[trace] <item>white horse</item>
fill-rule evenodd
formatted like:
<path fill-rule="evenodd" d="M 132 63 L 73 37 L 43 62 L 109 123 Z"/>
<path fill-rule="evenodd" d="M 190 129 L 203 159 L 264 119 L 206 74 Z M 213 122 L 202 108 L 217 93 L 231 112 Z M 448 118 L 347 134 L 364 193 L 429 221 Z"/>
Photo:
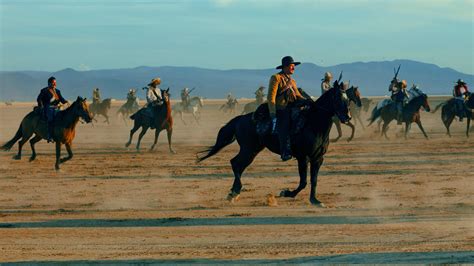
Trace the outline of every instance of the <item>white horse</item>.
<path fill-rule="evenodd" d="M 185 109 L 182 103 L 182 102 L 175 104 L 172 108 L 173 114 L 174 116 L 177 112 L 179 114 L 183 124 L 187 125 L 186 124 L 185 120 L 183 118 L 183 113 L 191 113 L 197 123 L 198 124 L 199 124 L 200 116 L 201 116 L 200 111 L 202 109 L 203 105 L 203 98 L 201 97 L 196 96 L 191 98 L 189 102 L 189 106 Z"/>

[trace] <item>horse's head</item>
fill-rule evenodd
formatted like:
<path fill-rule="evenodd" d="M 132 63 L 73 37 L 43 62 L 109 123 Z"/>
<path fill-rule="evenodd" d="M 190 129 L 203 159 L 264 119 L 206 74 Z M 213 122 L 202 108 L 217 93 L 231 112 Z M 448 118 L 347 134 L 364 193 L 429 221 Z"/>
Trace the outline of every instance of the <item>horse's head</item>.
<path fill-rule="evenodd" d="M 78 96 L 76 100 L 71 106 L 73 109 L 76 115 L 78 116 L 88 123 L 92 122 L 92 116 L 89 110 L 89 108 L 85 98 Z"/>
<path fill-rule="evenodd" d="M 474 109 L 474 93 L 470 92 L 467 92 L 466 95 L 466 106 L 471 109 Z"/>
<path fill-rule="evenodd" d="M 423 107 L 426 112 L 430 112 L 430 108 L 428 100 L 428 96 L 424 93 L 423 93 L 418 97 L 422 97 L 423 101 L 422 104 Z"/>
<path fill-rule="evenodd" d="M 354 102 L 358 107 L 362 107 L 362 101 L 361 103 L 360 93 L 358 89 L 358 87 L 351 86 L 349 89 L 345 90 L 346 93 L 349 100 L 350 101 Z"/>
<path fill-rule="evenodd" d="M 348 106 L 349 104 L 349 100 L 347 95 L 343 88 L 343 84 L 340 80 L 336 80 L 333 85 L 333 87 L 323 94 L 315 103 L 315 108 L 324 110 L 330 113 L 336 114 L 336 115 L 342 123 L 347 123 L 351 118 Z"/>
<path fill-rule="evenodd" d="M 161 94 L 162 98 L 165 102 L 169 102 L 170 97 L 169 88 L 165 90 L 161 90 Z"/>

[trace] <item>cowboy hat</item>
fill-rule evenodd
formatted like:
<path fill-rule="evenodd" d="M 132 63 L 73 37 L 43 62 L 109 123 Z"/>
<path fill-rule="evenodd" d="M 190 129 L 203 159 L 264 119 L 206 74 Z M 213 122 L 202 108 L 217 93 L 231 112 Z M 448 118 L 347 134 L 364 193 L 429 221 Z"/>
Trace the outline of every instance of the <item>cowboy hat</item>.
<path fill-rule="evenodd" d="M 158 76 L 157 78 L 152 79 L 150 83 L 148 84 L 149 86 L 153 85 L 157 85 L 161 84 L 161 80 Z"/>
<path fill-rule="evenodd" d="M 281 65 L 276 67 L 276 69 L 281 69 L 286 66 L 288 66 L 292 64 L 296 65 L 295 66 L 300 64 L 300 62 L 294 62 L 293 58 L 290 56 L 286 56 L 282 58 L 281 63 L 282 61 Z"/>

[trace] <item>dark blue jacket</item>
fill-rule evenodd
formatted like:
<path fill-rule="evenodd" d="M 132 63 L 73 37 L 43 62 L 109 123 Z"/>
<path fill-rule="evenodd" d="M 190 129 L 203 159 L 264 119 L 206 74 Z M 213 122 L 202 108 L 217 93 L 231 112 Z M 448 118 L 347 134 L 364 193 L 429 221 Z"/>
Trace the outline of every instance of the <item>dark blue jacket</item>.
<path fill-rule="evenodd" d="M 48 87 L 46 87 L 41 90 L 39 96 L 38 94 L 37 100 L 38 106 L 43 107 L 47 107 L 51 106 L 56 107 L 59 103 L 63 103 L 63 104 L 67 102 L 62 96 L 60 90 L 58 89 L 55 90 L 59 98 L 58 100 L 57 100 L 53 98 L 53 94 L 49 91 Z"/>

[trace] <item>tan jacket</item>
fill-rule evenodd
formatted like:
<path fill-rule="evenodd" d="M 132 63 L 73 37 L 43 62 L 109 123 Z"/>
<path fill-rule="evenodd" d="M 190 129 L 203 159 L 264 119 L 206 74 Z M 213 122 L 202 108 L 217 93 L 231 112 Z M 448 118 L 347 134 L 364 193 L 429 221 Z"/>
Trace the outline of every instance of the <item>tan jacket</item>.
<path fill-rule="evenodd" d="M 304 99 L 304 98 L 300 93 L 297 88 L 296 81 L 289 76 L 281 72 L 271 76 L 269 84 L 267 97 L 269 110 L 272 117 L 276 114 L 276 110 L 280 110 L 285 108 L 288 103 L 294 102 L 297 98 Z M 285 97 L 286 94 L 289 97 Z"/>

